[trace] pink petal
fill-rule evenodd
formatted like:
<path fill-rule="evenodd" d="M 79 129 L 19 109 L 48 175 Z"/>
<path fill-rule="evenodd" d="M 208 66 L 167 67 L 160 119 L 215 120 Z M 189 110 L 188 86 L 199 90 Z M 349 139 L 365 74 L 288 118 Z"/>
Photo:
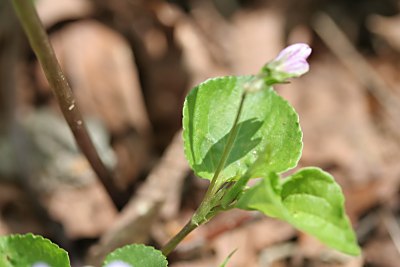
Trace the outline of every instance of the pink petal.
<path fill-rule="evenodd" d="M 302 75 L 309 71 L 309 65 L 306 60 L 297 60 L 299 61 L 290 62 L 286 62 L 286 63 L 282 65 L 281 69 L 285 72 L 298 76 Z"/>
<path fill-rule="evenodd" d="M 306 59 L 311 54 L 312 50 L 308 45 L 309 44 L 302 43 L 298 43 L 289 46 L 282 50 L 278 55 L 274 61 L 278 61 L 282 60 L 286 61 L 298 59 Z"/>

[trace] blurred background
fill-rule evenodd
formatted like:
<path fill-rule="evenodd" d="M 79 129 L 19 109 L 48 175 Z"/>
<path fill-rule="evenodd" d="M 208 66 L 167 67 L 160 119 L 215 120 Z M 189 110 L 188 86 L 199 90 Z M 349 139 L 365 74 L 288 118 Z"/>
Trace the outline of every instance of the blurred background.
<path fill-rule="evenodd" d="M 234 210 L 220 216 L 191 234 L 170 257 L 170 267 L 219 266 L 230 253 L 237 249 L 227 266 L 320 267 L 399 266 L 400 258 L 400 31 L 399 0 L 284 0 L 276 1 L 246 0 L 57 0 L 36 0 L 37 8 L 103 160 L 114 173 L 116 186 L 130 193 L 122 210 L 115 207 L 83 156 L 77 148 L 46 80 L 8 1 L 0 1 L 0 235 L 30 232 L 44 235 L 68 250 L 73 266 L 98 266 L 105 254 L 119 246 L 134 242 L 144 242 L 159 248 L 183 226 L 199 203 L 207 187 L 207 182 L 193 176 L 184 158 L 181 137 L 181 113 L 184 97 L 193 86 L 208 78 L 217 76 L 254 74 L 288 44 L 305 41 L 313 48 L 310 73 L 276 89 L 298 110 L 304 134 L 304 150 L 299 166 L 318 166 L 332 173 L 341 185 L 346 196 L 346 207 L 363 250 L 363 256 L 353 258 L 328 249 L 312 238 L 295 230 L 287 224 L 253 213 Z"/>

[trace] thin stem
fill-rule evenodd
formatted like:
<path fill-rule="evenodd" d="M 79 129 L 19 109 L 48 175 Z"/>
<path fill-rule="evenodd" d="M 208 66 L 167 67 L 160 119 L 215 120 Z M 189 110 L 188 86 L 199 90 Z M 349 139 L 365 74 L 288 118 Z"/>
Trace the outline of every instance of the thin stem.
<path fill-rule="evenodd" d="M 37 13 L 32 0 L 13 0 L 12 2 L 17 15 L 29 40 L 30 44 L 38 59 L 43 69 L 47 79 L 55 94 L 62 112 L 75 138 L 76 142 L 104 186 L 113 201 L 117 207 L 121 207 L 123 200 L 123 196 L 116 187 L 113 181 L 111 174 L 102 161 L 98 154 L 88 133 L 80 111 L 74 97 L 71 89 L 61 69 L 47 35 Z"/>
<path fill-rule="evenodd" d="M 214 188 L 216 184 L 220 173 L 225 165 L 227 159 L 230 153 L 236 137 L 238 130 L 239 130 L 238 125 L 239 120 L 242 112 L 244 100 L 245 100 L 247 94 L 248 93 L 244 92 L 241 97 L 241 98 L 238 111 L 233 125 L 228 138 L 227 143 L 224 149 L 221 159 L 218 164 L 217 168 L 213 176 L 209 187 L 205 195 L 204 199 L 207 200 L 213 195 L 215 188 Z"/>
<path fill-rule="evenodd" d="M 172 238 L 161 250 L 162 253 L 166 256 L 168 256 L 184 238 L 191 232 L 199 226 L 191 220 L 181 229 L 181 231 Z"/>
<path fill-rule="evenodd" d="M 238 124 L 243 109 L 243 105 L 246 97 L 246 91 L 242 95 L 237 113 L 225 147 L 222 155 L 207 191 L 200 205 L 190 220 L 179 233 L 172 238 L 161 250 L 166 257 L 191 231 L 192 231 L 215 215 L 214 212 L 210 217 L 210 212 L 214 207 L 212 201 L 213 197 L 215 197 L 216 190 L 218 190 L 217 179 L 225 164 L 234 143 L 237 133 L 239 129 Z"/>

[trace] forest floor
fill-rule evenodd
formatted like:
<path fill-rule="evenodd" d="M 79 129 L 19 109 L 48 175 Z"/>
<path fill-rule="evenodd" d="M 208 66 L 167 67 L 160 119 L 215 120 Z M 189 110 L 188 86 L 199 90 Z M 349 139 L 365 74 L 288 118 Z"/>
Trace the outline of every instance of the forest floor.
<path fill-rule="evenodd" d="M 332 173 L 346 196 L 346 208 L 363 251 L 362 256 L 354 258 L 335 252 L 283 222 L 253 213 L 234 210 L 219 216 L 189 235 L 170 256 L 170 267 L 194 267 L 219 266 L 232 251 L 236 250 L 227 266 L 319 267 L 400 266 L 400 40 L 400 17 L 393 8 L 391 15 L 367 1 L 361 1 L 350 8 L 345 1 L 307 1 L 291 5 L 286 1 L 210 1 L 178 1 L 180 6 L 161 0 L 146 1 L 66 0 L 61 1 L 41 0 L 37 2 L 40 15 L 48 31 L 58 57 L 84 114 L 103 159 L 109 167 L 115 169 L 116 185 L 131 193 L 126 205 L 120 211 L 115 207 L 96 178 L 85 158 L 78 151 L 37 62 L 9 8 L 0 6 L 0 30 L 0 234 L 33 232 L 50 238 L 69 252 L 73 266 L 93 265 L 98 266 L 105 254 L 121 245 L 136 242 L 144 242 L 159 248 L 181 229 L 200 202 L 209 182 L 193 176 L 184 157 L 181 136 L 181 113 L 183 100 L 190 88 L 210 77 L 254 74 L 289 43 L 306 42 L 313 48 L 310 73 L 288 84 L 278 86 L 277 91 L 292 104 L 300 116 L 304 145 L 299 167 L 317 166 Z"/>

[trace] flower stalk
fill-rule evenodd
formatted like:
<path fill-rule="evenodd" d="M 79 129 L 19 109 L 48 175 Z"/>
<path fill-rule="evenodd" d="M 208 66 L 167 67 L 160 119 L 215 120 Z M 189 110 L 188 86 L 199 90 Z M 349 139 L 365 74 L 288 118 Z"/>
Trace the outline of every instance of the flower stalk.
<path fill-rule="evenodd" d="M 217 214 L 212 211 L 215 207 L 221 204 L 220 202 L 223 196 L 217 197 L 217 193 L 220 188 L 221 184 L 218 180 L 219 175 L 223 169 L 226 163 L 226 161 L 230 153 L 237 135 L 238 129 L 239 120 L 242 113 L 243 108 L 245 99 L 248 92 L 245 90 L 242 95 L 237 113 L 225 147 L 221 158 L 218 164 L 209 186 L 202 201 L 200 205 L 190 220 L 179 233 L 175 235 L 161 250 L 166 257 L 190 232 L 191 232 L 195 229 L 202 224 L 206 223 L 212 217 Z"/>
<path fill-rule="evenodd" d="M 205 195 L 200 205 L 190 220 L 179 233 L 174 236 L 161 250 L 166 257 L 186 236 L 200 225 L 205 223 L 219 212 L 225 210 L 231 209 L 234 202 L 250 178 L 249 173 L 247 173 L 238 180 L 226 188 L 221 187 L 223 181 L 218 180 L 219 175 L 224 168 L 228 157 L 232 149 L 238 130 L 238 126 L 247 94 L 265 89 L 269 86 L 278 83 L 285 83 L 290 78 L 298 77 L 308 72 L 309 66 L 307 59 L 311 52 L 311 48 L 306 44 L 294 44 L 282 50 L 276 58 L 264 66 L 259 74 L 255 76 L 243 85 L 243 91 L 238 110 L 224 150 Z"/>
<path fill-rule="evenodd" d="M 259 75 L 262 79 L 263 78 L 266 85 L 271 85 L 279 83 L 287 83 L 289 78 L 295 78 L 299 77 L 303 75 L 309 71 L 309 64 L 306 59 L 311 55 L 312 49 L 306 44 L 302 43 L 298 43 L 289 46 L 282 50 L 275 59 L 266 64 L 262 69 Z"/>

